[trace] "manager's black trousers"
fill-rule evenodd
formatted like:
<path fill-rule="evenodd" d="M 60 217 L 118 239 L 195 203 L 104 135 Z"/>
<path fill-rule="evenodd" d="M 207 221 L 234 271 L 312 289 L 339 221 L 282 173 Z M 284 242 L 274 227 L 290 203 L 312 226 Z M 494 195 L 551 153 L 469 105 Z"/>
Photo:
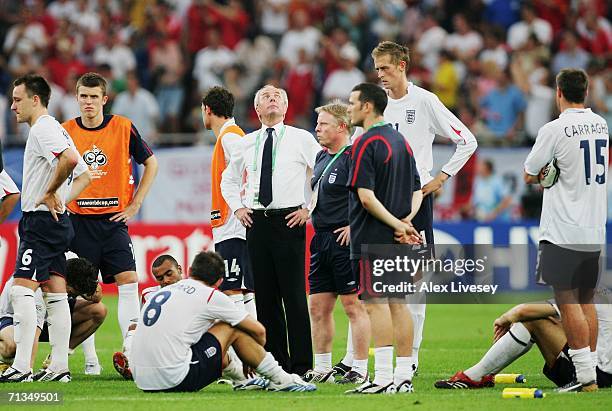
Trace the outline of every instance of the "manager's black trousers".
<path fill-rule="evenodd" d="M 270 352 L 285 371 L 302 375 L 312 367 L 312 347 L 309 316 L 305 288 L 304 262 L 305 258 L 305 226 L 289 228 L 285 216 L 292 210 L 273 210 L 266 213 L 255 210 L 252 215 L 253 223 L 252 227 L 247 229 L 247 245 L 255 283 L 255 292 L 258 320 L 265 326 L 267 334 L 266 350 Z"/>

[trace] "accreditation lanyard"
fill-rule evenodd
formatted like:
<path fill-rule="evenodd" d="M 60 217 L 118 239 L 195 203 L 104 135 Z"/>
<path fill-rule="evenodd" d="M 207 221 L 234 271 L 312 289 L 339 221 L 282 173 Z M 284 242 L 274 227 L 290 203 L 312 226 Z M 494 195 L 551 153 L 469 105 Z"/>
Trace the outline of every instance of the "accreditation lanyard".
<path fill-rule="evenodd" d="M 283 125 L 280 133 L 274 144 L 272 154 L 272 170 L 274 170 L 275 166 L 277 152 L 278 146 L 285 135 L 286 127 L 287 126 Z M 252 167 L 254 172 L 257 171 L 257 161 L 259 156 L 259 152 L 261 141 L 261 135 L 264 130 L 262 128 L 259 132 L 256 138 L 255 151 L 253 159 L 253 165 Z"/>
<path fill-rule="evenodd" d="M 308 208 L 309 210 L 309 215 L 311 215 L 315 208 L 317 203 L 319 187 L 320 187 L 320 183 L 325 173 L 329 170 L 332 165 L 341 154 L 345 151 L 348 146 L 344 146 L 332 159 L 327 165 L 317 180 L 313 189 L 311 200 Z"/>

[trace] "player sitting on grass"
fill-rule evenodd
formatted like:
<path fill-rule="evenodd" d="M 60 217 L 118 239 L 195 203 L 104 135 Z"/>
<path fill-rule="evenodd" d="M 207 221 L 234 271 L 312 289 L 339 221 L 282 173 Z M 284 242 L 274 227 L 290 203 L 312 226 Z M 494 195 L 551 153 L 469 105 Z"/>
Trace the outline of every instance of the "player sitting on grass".
<path fill-rule="evenodd" d="M 304 382 L 298 375 L 286 373 L 278 364 L 272 355 L 264 351 L 265 337 L 265 328 L 245 312 L 236 308 L 230 298 L 217 290 L 225 271 L 224 263 L 221 257 L 213 252 L 201 252 L 195 258 L 190 269 L 190 277 L 164 288 L 151 297 L 142 310 L 138 325 L 134 334 L 130 359 L 132 373 L 137 386 L 145 392 L 174 391 L 198 391 L 223 375 L 239 375 L 243 373 L 242 363 L 230 358 L 228 351 L 230 344 L 244 363 L 269 380 L 259 379 L 260 387 L 273 391 L 315 391 L 317 386 Z"/>
<path fill-rule="evenodd" d="M 107 309 L 101 301 L 101 291 L 97 282 L 97 271 L 89 261 L 81 258 L 75 258 L 66 261 L 67 291 L 72 323 L 69 346 L 72 351 L 97 330 L 106 317 Z M 0 368 L 7 369 L 15 355 L 16 349 L 13 320 L 14 312 L 9 296 L 13 280 L 12 278 L 6 283 L 0 299 Z M 39 289 L 34 295 L 37 315 L 37 327 L 32 354 L 31 365 L 33 365 L 39 342 L 48 342 L 48 326 L 45 319 L 46 313 L 42 293 Z M 96 365 L 99 373 L 100 366 L 97 362 L 93 364 L 86 364 L 85 374 L 96 374 Z"/>
<path fill-rule="evenodd" d="M 146 288 L 141 292 L 141 303 L 144 307 L 154 295 L 164 287 L 174 284 L 183 279 L 182 267 L 178 263 L 175 258 L 167 254 L 158 257 L 153 261 L 151 271 L 158 285 Z M 132 324 L 129 328 L 127 334 L 124 339 L 123 352 L 116 352 L 113 356 L 113 364 L 117 372 L 127 380 L 132 380 L 133 378 L 131 370 L 129 366 L 129 360 L 133 337 L 136 329 L 136 324 Z M 235 375 L 225 375 L 230 381 L 224 380 L 224 382 L 231 383 L 236 390 L 261 388 L 262 382 L 260 378 L 246 378 L 242 372 Z M 233 354 L 233 359 L 238 363 L 241 361 Z M 228 355 L 232 356 L 231 351 Z"/>
<path fill-rule="evenodd" d="M 575 369 L 568 351 L 567 339 L 562 326 L 559 310 L 552 300 L 548 303 L 538 303 L 522 304 L 514 307 L 495 320 L 494 325 L 495 342 L 479 362 L 467 370 L 458 372 L 448 380 L 442 380 L 435 383 L 435 388 L 456 389 L 492 387 L 494 383 L 494 375 L 528 352 L 534 343 L 538 346 L 545 361 L 543 371 L 544 375 L 561 388 L 575 379 Z M 596 356 L 593 361 L 597 363 L 597 383 L 600 388 L 612 386 L 612 304 L 596 304 L 597 317 L 599 329 Z"/>

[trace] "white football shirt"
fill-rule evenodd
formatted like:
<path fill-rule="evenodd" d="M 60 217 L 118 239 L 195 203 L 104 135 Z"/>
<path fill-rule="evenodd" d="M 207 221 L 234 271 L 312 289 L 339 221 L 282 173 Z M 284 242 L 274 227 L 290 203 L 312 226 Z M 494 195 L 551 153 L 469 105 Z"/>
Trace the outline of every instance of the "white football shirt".
<path fill-rule="evenodd" d="M 36 202 L 44 195 L 54 175 L 58 162 L 57 158 L 64 150 L 69 149 L 75 150 L 79 158 L 79 163 L 70 176 L 60 187 L 56 192 L 64 203 L 70 193 L 72 180 L 88 168 L 76 149 L 71 138 L 65 129 L 51 115 L 44 115 L 39 117 L 29 132 L 24 154 L 23 179 L 21 201 L 22 211 L 26 212 L 37 211 L 49 211 L 45 205 L 35 206 Z"/>
<path fill-rule="evenodd" d="M 607 175 L 609 151 L 608 144 L 608 128 L 605 120 L 585 107 L 584 109 L 567 109 L 556 119 L 543 126 L 539 131 L 534 145 L 525 162 L 525 172 L 530 175 L 538 175 L 541 169 L 554 158 L 560 170 L 559 179 L 555 185 L 544 190 L 540 227 L 540 240 L 546 240 L 557 245 L 584 251 L 600 249 L 597 245 L 606 244 L 605 227 L 607 215 Z"/>
<path fill-rule="evenodd" d="M 219 291 L 193 279 L 185 279 L 165 287 L 153 295 L 142 309 L 137 327 L 133 339 L 130 360 L 130 364 L 136 385 L 142 390 L 160 390 L 174 387 L 183 381 L 188 372 L 192 356 L 191 347 L 219 320 L 235 326 L 246 318 L 247 313 L 237 309 L 229 297 Z"/>
<path fill-rule="evenodd" d="M 12 194 L 20 193 L 18 188 L 12 179 L 6 171 L 5 169 L 0 172 L 0 199 Z"/>
<path fill-rule="evenodd" d="M 389 98 L 384 114 L 384 119 L 398 130 L 408 142 L 413 151 L 422 185 L 426 184 L 432 180 L 431 172 L 433 167 L 433 152 L 432 147 L 435 135 L 451 139 L 456 145 L 455 152 L 449 161 L 442 167 L 442 171 L 451 176 L 455 175 L 465 164 L 477 148 L 477 143 L 475 137 L 463 123 L 443 105 L 436 95 L 409 82 L 406 95 L 399 99 Z"/>

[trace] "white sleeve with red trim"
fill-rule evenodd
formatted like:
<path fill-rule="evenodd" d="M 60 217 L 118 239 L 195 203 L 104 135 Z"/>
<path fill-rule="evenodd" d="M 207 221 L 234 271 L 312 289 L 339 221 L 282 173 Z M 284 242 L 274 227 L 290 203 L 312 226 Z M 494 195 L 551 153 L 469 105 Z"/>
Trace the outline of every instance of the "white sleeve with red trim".
<path fill-rule="evenodd" d="M 3 170 L 0 174 L 0 188 L 2 189 L 0 194 L 0 198 L 3 198 L 11 194 L 16 194 L 20 192 L 18 188 L 12 179 L 6 171 L 7 170 Z"/>
<path fill-rule="evenodd" d="M 154 286 L 145 288 L 142 292 L 141 295 L 141 306 L 144 306 L 150 299 L 154 294 L 160 290 L 161 290 L 161 286 L 157 285 L 159 286 Z"/>
<path fill-rule="evenodd" d="M 70 142 L 70 138 L 67 132 L 52 117 L 48 116 L 48 118 L 42 118 L 38 120 L 36 124 L 32 127 L 31 132 L 38 142 L 40 149 L 40 153 L 51 165 L 60 154 L 71 146 Z"/>
<path fill-rule="evenodd" d="M 477 148 L 477 142 L 475 137 L 467 127 L 451 112 L 444 105 L 437 96 L 428 99 L 428 108 L 430 112 L 431 123 L 433 130 L 436 134 L 451 140 L 456 144 L 455 152 L 449 161 L 440 169 L 445 173 L 451 176 L 455 175 L 466 163 Z"/>
<path fill-rule="evenodd" d="M 226 295 L 216 289 L 212 289 L 207 301 L 204 313 L 208 318 L 225 322 L 234 327 L 246 318 L 248 314 L 246 311 L 238 309 L 231 299 Z"/>

